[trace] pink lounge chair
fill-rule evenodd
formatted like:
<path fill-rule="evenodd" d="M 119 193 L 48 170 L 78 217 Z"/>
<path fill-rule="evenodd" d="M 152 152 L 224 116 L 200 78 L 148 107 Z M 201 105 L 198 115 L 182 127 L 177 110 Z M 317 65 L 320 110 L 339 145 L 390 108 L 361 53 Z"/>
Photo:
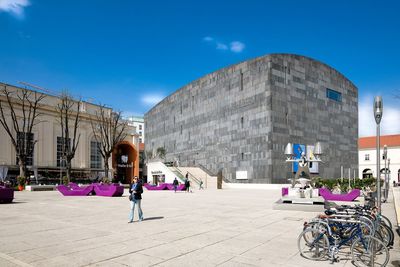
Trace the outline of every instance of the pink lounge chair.
<path fill-rule="evenodd" d="M 85 187 L 81 187 L 72 185 L 73 186 L 71 186 L 60 185 L 56 187 L 59 192 L 65 196 L 86 196 L 90 194 L 93 190 L 93 185 L 90 185 Z"/>
<path fill-rule="evenodd" d="M 143 186 L 148 190 L 152 191 L 155 190 L 174 190 L 173 184 L 163 183 L 157 186 L 147 184 L 146 182 Z M 177 187 L 177 191 L 184 191 L 186 188 L 184 184 L 182 184 Z"/>
<path fill-rule="evenodd" d="M 122 196 L 124 192 L 124 186 L 122 186 L 118 184 L 105 185 L 105 184 L 102 185 L 98 184 L 94 184 L 93 187 L 96 194 L 96 195 L 101 196 L 111 197 Z"/>
<path fill-rule="evenodd" d="M 353 201 L 358 197 L 360 196 L 360 190 L 358 189 L 354 189 L 350 192 L 346 194 L 334 194 L 328 189 L 324 188 L 320 188 L 319 191 L 319 195 L 323 197 L 325 200 L 336 201 Z"/>
<path fill-rule="evenodd" d="M 0 186 L 0 203 L 11 203 L 13 200 L 14 196 L 14 192 L 13 188 L 8 188 L 4 186 Z"/>

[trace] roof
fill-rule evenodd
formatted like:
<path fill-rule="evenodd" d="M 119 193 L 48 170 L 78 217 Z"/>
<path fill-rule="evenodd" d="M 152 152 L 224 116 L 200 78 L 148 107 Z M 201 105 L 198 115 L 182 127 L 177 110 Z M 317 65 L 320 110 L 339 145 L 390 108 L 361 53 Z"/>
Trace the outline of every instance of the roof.
<path fill-rule="evenodd" d="M 391 135 L 381 136 L 380 139 L 380 146 L 383 147 L 385 146 L 383 145 L 387 145 L 387 147 L 400 147 L 400 134 L 398 135 Z M 371 136 L 369 137 L 363 137 L 359 138 L 358 143 L 359 149 L 376 148 L 376 136 Z"/>
<path fill-rule="evenodd" d="M 335 73 L 341 76 L 347 81 L 356 89 L 358 88 L 345 76 L 337 70 L 327 64 L 313 58 L 296 54 L 286 53 L 272 53 L 250 59 L 234 64 L 228 66 L 215 71 L 193 81 L 178 89 L 174 92 L 169 95 L 156 104 L 149 110 L 145 113 L 145 117 L 152 112 L 156 107 L 164 102 L 168 101 L 169 98 L 176 94 L 180 91 L 190 88 L 193 84 L 200 83 L 204 80 L 212 78 L 213 76 L 217 76 L 220 73 L 227 72 L 237 67 L 242 64 L 250 63 L 250 64 L 255 62 L 260 61 L 271 58 L 281 57 L 288 58 L 288 57 L 299 60 L 301 59 L 309 61 L 313 63 L 313 66 L 319 65 L 327 67 L 330 71 Z"/>

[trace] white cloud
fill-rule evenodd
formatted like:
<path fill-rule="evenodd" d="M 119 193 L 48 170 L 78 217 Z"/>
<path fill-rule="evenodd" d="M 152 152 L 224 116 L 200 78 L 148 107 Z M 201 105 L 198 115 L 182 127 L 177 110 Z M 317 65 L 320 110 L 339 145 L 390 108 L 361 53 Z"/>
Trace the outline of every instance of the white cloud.
<path fill-rule="evenodd" d="M 203 41 L 210 42 L 214 40 L 212 37 L 208 36 L 207 36 L 203 38 Z"/>
<path fill-rule="evenodd" d="M 146 95 L 141 98 L 142 103 L 146 105 L 150 105 L 152 106 L 158 103 L 165 98 L 163 95 L 153 94 L 149 94 L 151 95 Z"/>
<path fill-rule="evenodd" d="M 376 125 L 373 112 L 373 96 L 367 96 L 360 100 L 359 107 L 359 137 L 368 136 L 376 136 Z M 400 108 L 390 103 L 385 105 L 385 100 L 383 97 L 383 114 L 380 126 L 381 126 L 381 135 L 400 134 Z"/>
<path fill-rule="evenodd" d="M 215 39 L 215 38 L 208 36 L 207 36 L 203 38 L 203 42 L 204 41 L 211 44 L 215 44 L 216 49 L 219 50 L 229 50 L 234 53 L 238 53 L 242 52 L 245 48 L 245 44 L 239 41 L 234 41 L 232 42 L 228 45 Z"/>
<path fill-rule="evenodd" d="M 23 18 L 24 14 L 24 9 L 25 7 L 30 5 L 30 4 L 29 0 L 0 0 L 0 11 L 8 12 L 16 17 L 21 18 Z"/>
<path fill-rule="evenodd" d="M 221 50 L 227 50 L 228 48 L 229 47 L 225 44 L 221 43 L 217 42 L 219 43 L 216 43 L 216 49 Z"/>
<path fill-rule="evenodd" d="M 235 53 L 239 53 L 243 51 L 245 48 L 245 44 L 239 41 L 234 41 L 230 43 L 230 50 Z"/>

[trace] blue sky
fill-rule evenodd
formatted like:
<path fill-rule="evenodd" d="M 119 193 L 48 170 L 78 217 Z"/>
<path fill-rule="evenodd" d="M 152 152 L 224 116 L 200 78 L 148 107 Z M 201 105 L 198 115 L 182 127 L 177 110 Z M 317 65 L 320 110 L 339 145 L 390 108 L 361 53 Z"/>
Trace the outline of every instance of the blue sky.
<path fill-rule="evenodd" d="M 383 133 L 400 133 L 400 118 L 399 99 L 394 99 L 393 95 L 400 92 L 400 20 L 398 15 L 400 1 L 341 1 L 256 1 L 252 0 L 242 1 L 184 1 L 72 0 L 0 0 L 0 81 L 17 85 L 19 81 L 25 81 L 54 91 L 69 90 L 75 95 L 114 107 L 128 114 L 143 114 L 156 102 L 187 83 L 225 66 L 266 54 L 280 52 L 301 54 L 320 60 L 337 69 L 356 84 L 359 89 L 360 109 L 360 135 L 374 135 L 370 120 L 373 95 L 383 95 L 386 114 L 383 118 Z"/>

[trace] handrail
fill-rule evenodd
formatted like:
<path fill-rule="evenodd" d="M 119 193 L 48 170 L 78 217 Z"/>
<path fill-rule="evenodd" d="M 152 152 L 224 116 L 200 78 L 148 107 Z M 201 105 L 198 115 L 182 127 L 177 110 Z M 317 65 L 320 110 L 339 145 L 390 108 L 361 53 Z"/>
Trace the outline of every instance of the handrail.
<path fill-rule="evenodd" d="M 218 174 L 213 173 L 203 165 L 202 164 L 198 164 L 199 168 L 203 170 L 207 175 L 214 177 L 218 176 Z M 222 176 L 222 178 L 223 182 L 230 183 L 231 181 L 224 176 Z"/>
<path fill-rule="evenodd" d="M 191 173 L 188 170 L 187 172 L 189 175 L 189 180 L 192 180 L 199 185 L 200 185 L 200 181 Z M 177 167 L 174 166 L 169 168 L 172 168 L 183 177 L 180 178 L 184 179 L 182 178 L 186 178 L 186 176 L 182 174 L 182 173 Z"/>
<path fill-rule="evenodd" d="M 199 168 L 204 171 L 207 175 L 212 176 L 216 176 L 218 175 L 213 173 L 203 165 L 202 164 L 198 164 Z"/>

